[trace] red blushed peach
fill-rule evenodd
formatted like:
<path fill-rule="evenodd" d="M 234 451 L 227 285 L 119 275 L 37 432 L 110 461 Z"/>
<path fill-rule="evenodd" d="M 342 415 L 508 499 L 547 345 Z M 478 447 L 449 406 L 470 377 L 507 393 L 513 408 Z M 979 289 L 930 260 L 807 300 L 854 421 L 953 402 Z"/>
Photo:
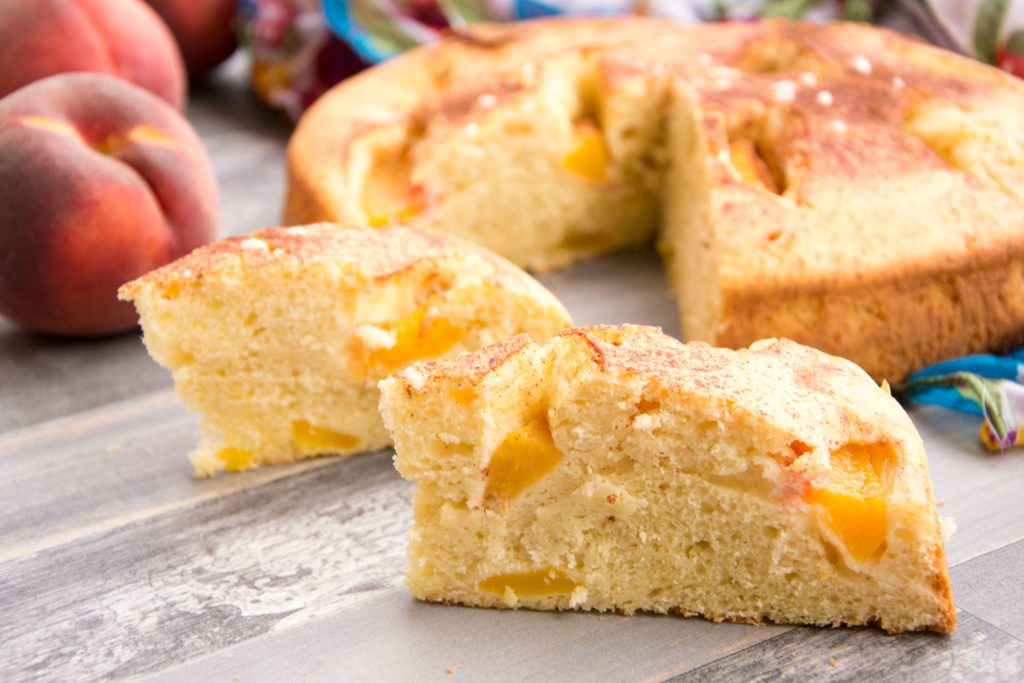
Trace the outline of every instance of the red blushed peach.
<path fill-rule="evenodd" d="M 0 0 L 0 98 L 31 82 L 54 74 L 72 71 L 88 71 L 107 74 L 128 80 L 158 95 L 179 110 L 183 109 L 186 98 L 187 81 L 182 57 L 170 31 L 157 14 L 142 0 Z"/>
<path fill-rule="evenodd" d="M 238 45 L 233 23 L 238 0 L 146 0 L 167 24 L 174 36 L 181 51 L 190 79 L 199 79 L 230 56 Z"/>
<path fill-rule="evenodd" d="M 40 80 L 0 100 L 0 313 L 25 327 L 45 332 L 72 335 L 95 335 L 130 329 L 138 321 L 130 304 L 116 300 L 118 286 L 215 238 L 218 206 L 215 176 L 204 148 L 191 126 L 163 100 L 125 81 L 97 74 L 71 73 Z"/>

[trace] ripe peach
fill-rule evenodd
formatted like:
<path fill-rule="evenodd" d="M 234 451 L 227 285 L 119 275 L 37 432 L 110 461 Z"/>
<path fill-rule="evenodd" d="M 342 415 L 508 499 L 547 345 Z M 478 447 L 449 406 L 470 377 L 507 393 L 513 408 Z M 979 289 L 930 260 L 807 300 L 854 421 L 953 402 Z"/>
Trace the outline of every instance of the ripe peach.
<path fill-rule="evenodd" d="M 173 34 L 181 51 L 190 79 L 199 79 L 230 56 L 238 46 L 233 24 L 237 0 L 146 0 L 163 19 Z"/>
<path fill-rule="evenodd" d="M 39 78 L 70 71 L 93 71 L 123 78 L 157 94 L 179 110 L 183 109 L 186 98 L 187 81 L 181 55 L 170 31 L 154 10 L 141 0 L 0 0 L 0 98 Z"/>
<path fill-rule="evenodd" d="M 71 72 L 36 81 L 0 101 L 0 314 L 28 328 L 56 334 L 95 335 L 130 329 L 138 321 L 130 304 L 116 300 L 118 286 L 215 238 L 218 209 L 216 182 L 208 156 L 194 130 L 177 111 L 152 94 L 123 80 L 97 74 Z"/>

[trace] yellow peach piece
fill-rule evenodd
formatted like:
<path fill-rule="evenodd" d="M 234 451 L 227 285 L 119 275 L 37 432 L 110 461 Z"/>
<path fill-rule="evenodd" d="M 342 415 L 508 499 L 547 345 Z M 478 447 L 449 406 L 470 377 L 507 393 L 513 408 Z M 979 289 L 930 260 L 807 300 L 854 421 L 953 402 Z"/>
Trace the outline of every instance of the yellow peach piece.
<path fill-rule="evenodd" d="M 366 178 L 363 189 L 362 203 L 367 222 L 370 227 L 381 227 L 405 222 L 417 215 L 423 208 L 420 201 L 422 197 L 410 177 L 410 162 L 407 148 L 377 157 Z"/>
<path fill-rule="evenodd" d="M 392 328 L 395 336 L 395 344 L 388 348 L 375 350 L 370 355 L 370 363 L 381 365 L 392 371 L 400 369 L 413 361 L 438 357 L 457 343 L 467 332 L 444 318 L 437 318 L 428 324 L 424 324 L 424 307 L 420 306 L 401 318 Z"/>
<path fill-rule="evenodd" d="M 883 446 L 868 444 L 849 444 L 831 453 L 831 470 L 822 487 L 809 489 L 804 496 L 804 500 L 819 509 L 827 526 L 837 535 L 855 560 L 863 562 L 884 551 L 887 532 L 887 494 L 890 464 L 889 451 Z"/>
<path fill-rule="evenodd" d="M 389 225 L 400 225 L 406 223 L 420 212 L 420 208 L 412 203 L 403 207 L 398 208 L 394 208 L 389 212 L 384 211 L 375 213 L 369 213 L 367 219 L 367 224 L 371 227 L 383 227 Z"/>
<path fill-rule="evenodd" d="M 607 178 L 607 170 L 610 160 L 607 148 L 600 132 L 594 124 L 585 120 L 574 127 L 572 148 L 565 158 L 564 163 L 567 168 L 577 174 L 594 182 L 604 182 Z"/>
<path fill-rule="evenodd" d="M 487 470 L 487 492 L 506 502 L 551 471 L 564 456 L 554 444 L 549 425 L 545 414 L 541 412 L 523 426 L 507 435 L 490 458 Z"/>
<path fill-rule="evenodd" d="M 356 447 L 361 439 L 352 435 L 339 432 L 328 428 L 315 426 L 304 420 L 292 421 L 292 437 L 294 442 L 303 453 L 311 453 L 344 452 Z"/>
<path fill-rule="evenodd" d="M 732 164 L 744 181 L 748 183 L 761 185 L 773 193 L 778 193 L 778 189 L 774 179 L 764 161 L 759 155 L 753 141 L 749 139 L 740 139 L 731 143 L 729 149 L 729 157 Z"/>
<path fill-rule="evenodd" d="M 571 249 L 588 249 L 599 250 L 609 248 L 613 245 L 614 236 L 606 233 L 601 233 L 578 231 L 568 231 L 559 242 L 560 247 Z"/>
<path fill-rule="evenodd" d="M 450 389 L 449 393 L 449 397 L 461 404 L 466 405 L 470 404 L 476 396 L 475 390 L 471 387 L 462 388 L 460 387 Z"/>
<path fill-rule="evenodd" d="M 507 589 L 511 589 L 516 595 L 525 597 L 564 594 L 572 593 L 579 585 L 559 570 L 553 569 L 545 569 L 532 572 L 503 574 L 492 576 L 480 582 L 478 586 L 478 590 L 501 595 L 505 593 Z"/>
<path fill-rule="evenodd" d="M 217 458 L 225 463 L 225 470 L 229 472 L 238 472 L 248 470 L 252 465 L 253 454 L 248 451 L 234 447 L 228 447 L 221 449 L 218 453 Z"/>

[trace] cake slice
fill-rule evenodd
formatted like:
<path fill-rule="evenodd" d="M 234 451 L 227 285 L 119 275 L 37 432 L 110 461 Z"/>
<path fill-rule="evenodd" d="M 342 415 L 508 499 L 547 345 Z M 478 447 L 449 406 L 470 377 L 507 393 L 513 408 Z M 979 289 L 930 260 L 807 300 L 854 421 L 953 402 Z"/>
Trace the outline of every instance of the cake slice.
<path fill-rule="evenodd" d="M 739 352 L 696 342 L 685 345 L 648 326 L 598 326 L 564 330 L 542 347 L 521 336 L 457 358 L 418 363 L 382 381 L 381 413 L 394 438 L 398 472 L 416 483 L 407 585 L 421 599 L 490 607 L 671 612 L 735 621 L 878 626 L 890 632 L 923 629 L 951 632 L 956 624 L 943 542 L 933 500 L 923 443 L 900 405 L 854 364 L 786 340 L 765 340 Z"/>
<path fill-rule="evenodd" d="M 120 296 L 136 304 L 150 355 L 173 372 L 175 387 L 188 408 L 201 414 L 202 439 L 192 458 L 197 476 L 293 461 L 325 453 L 348 454 L 384 448 L 391 442 L 378 414 L 378 380 L 415 360 L 470 350 L 522 333 L 541 341 L 569 324 L 568 314 L 552 294 L 518 268 L 483 249 L 450 236 L 410 228 L 345 229 L 333 223 L 266 230 L 213 243 L 121 287 Z"/>

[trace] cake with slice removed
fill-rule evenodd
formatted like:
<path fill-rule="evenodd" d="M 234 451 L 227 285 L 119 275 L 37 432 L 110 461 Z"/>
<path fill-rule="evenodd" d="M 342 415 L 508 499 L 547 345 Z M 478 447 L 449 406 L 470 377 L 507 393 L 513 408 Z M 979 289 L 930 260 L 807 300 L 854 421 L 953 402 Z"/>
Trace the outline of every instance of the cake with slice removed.
<path fill-rule="evenodd" d="M 551 293 L 517 267 L 481 248 L 453 237 L 409 228 L 345 229 L 333 223 L 263 230 L 251 236 L 231 237 L 202 248 L 121 288 L 120 296 L 136 304 L 150 355 L 173 372 L 176 389 L 188 408 L 201 414 L 203 439 L 192 456 L 197 475 L 289 462 L 326 453 L 349 454 L 383 448 L 391 443 L 377 411 L 379 379 L 413 361 L 474 349 L 524 332 L 540 341 L 569 324 L 568 314 Z"/>
<path fill-rule="evenodd" d="M 409 51 L 336 86 L 307 111 L 289 142 L 286 224 L 326 219 L 382 226 L 393 222 L 457 233 L 526 267 L 541 270 L 656 240 L 663 255 L 685 338 L 738 349 L 766 337 L 788 338 L 854 361 L 876 379 L 894 382 L 933 362 L 974 353 L 1008 351 L 1024 344 L 1024 106 L 1024 82 L 994 68 L 884 29 L 860 23 L 815 23 L 778 20 L 686 24 L 640 17 L 580 17 L 459 26 L 430 45 Z"/>
<path fill-rule="evenodd" d="M 943 543 L 921 440 L 900 405 L 852 363 L 786 340 L 766 340 L 740 351 L 713 348 L 699 341 L 684 345 L 651 327 L 598 326 L 564 330 L 541 347 L 522 336 L 455 358 L 417 363 L 381 382 L 381 413 L 394 438 L 398 472 L 416 483 L 407 584 L 417 598 L 479 606 L 669 612 L 733 621 L 878 626 L 890 632 L 925 629 L 952 632 L 956 622 Z"/>

